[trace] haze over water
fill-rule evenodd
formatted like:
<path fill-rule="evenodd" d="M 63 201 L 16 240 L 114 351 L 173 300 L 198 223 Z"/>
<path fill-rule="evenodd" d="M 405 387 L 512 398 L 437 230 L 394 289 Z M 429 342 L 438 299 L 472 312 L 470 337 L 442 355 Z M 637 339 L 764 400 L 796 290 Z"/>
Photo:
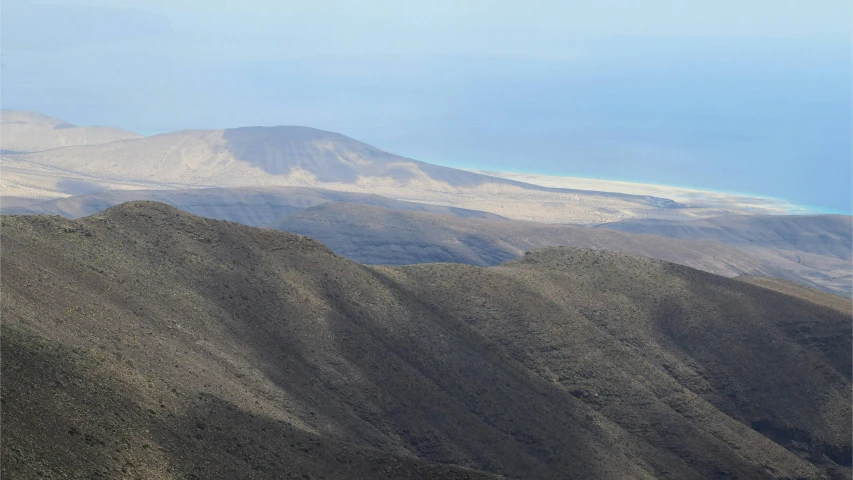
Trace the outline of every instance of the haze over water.
<path fill-rule="evenodd" d="M 798 5 L 773 2 L 726 2 L 690 7 L 657 0 L 641 9 L 626 1 L 581 7 L 543 1 L 529 6 L 482 2 L 459 7 L 448 2 L 418 9 L 373 1 L 356 7 L 335 1 L 297 7 L 257 1 L 238 7 L 216 4 L 199 14 L 200 2 L 99 2 L 54 2 L 50 5 L 10 0 L 2 8 L 16 12 L 16 25 L 3 23 L 3 107 L 41 111 L 80 124 L 108 124 L 148 134 L 181 129 L 286 124 L 306 125 L 339 132 L 411 158 L 456 167 L 544 173 L 680 185 L 759 194 L 849 214 L 851 189 L 851 8 L 847 2 L 827 1 Z"/>

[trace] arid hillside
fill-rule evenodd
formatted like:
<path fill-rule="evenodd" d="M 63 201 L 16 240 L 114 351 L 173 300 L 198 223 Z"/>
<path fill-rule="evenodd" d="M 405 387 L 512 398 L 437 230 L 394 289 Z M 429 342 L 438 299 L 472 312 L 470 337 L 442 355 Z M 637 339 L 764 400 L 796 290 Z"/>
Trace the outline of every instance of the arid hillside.
<path fill-rule="evenodd" d="M 514 219 L 562 223 L 598 224 L 628 218 L 707 217 L 741 210 L 707 204 L 687 206 L 668 199 L 655 196 L 544 187 L 416 160 L 389 152 L 338 133 L 299 126 L 252 127 L 209 130 L 186 130 L 108 142 L 84 142 L 50 150 L 20 151 L 5 146 L 2 155 L 4 174 L 0 180 L 1 196 L 38 201 L 116 190 L 191 190 L 203 188 L 234 188 L 305 187 L 352 193 L 381 195 L 392 199 L 482 211 Z M 35 129 L 31 142 L 50 143 L 55 135 L 51 129 Z M 17 112 L 35 118 L 45 117 L 33 112 Z M 19 136 L 12 135 L 8 141 L 11 146 Z M 126 200 L 147 200 L 144 195 Z M 66 125 L 61 120 L 51 119 L 55 123 Z"/>
<path fill-rule="evenodd" d="M 493 266 L 517 257 L 529 250 L 550 246 L 564 246 L 596 249 L 644 256 L 679 264 L 728 277 L 747 275 L 770 276 L 841 294 L 847 293 L 843 277 L 832 283 L 824 280 L 847 264 L 838 258 L 830 260 L 826 271 L 793 262 L 781 262 L 767 250 L 755 248 L 749 250 L 698 236 L 689 239 L 667 238 L 650 234 L 625 232 L 574 225 L 559 225 L 496 219 L 460 218 L 435 212 L 393 210 L 377 205 L 364 205 L 329 202 L 292 213 L 273 223 L 269 227 L 309 236 L 319 240 L 337 253 L 362 263 L 392 265 L 438 262 L 464 263 L 482 266 Z M 830 242 L 819 232 L 813 235 L 817 242 Z M 805 250 L 790 252 L 802 258 L 809 255 Z M 839 240 L 833 240 L 833 247 L 843 252 Z M 804 242 L 803 248 L 809 248 L 809 242 Z"/>
<path fill-rule="evenodd" d="M 561 225 L 482 218 L 464 218 L 431 212 L 406 211 L 375 205 L 329 202 L 290 214 L 272 223 L 268 227 L 305 235 L 320 241 L 338 254 L 362 263 L 385 265 L 446 262 L 470 264 L 480 266 L 493 266 L 521 256 L 527 251 L 548 246 L 564 246 L 597 249 L 645 256 L 681 264 L 725 276 L 752 275 L 771 275 L 776 272 L 764 267 L 761 261 L 735 248 L 713 241 L 692 241 L 665 239 L 649 235 L 631 234 L 575 225 Z"/>
<path fill-rule="evenodd" d="M 160 203 L 134 201 L 79 220 L 47 216 L 2 216 L 2 314 L 3 326 L 2 478 L 487 478 L 564 479 L 849 478 L 851 471 L 851 321 L 848 301 L 817 291 L 807 298 L 650 259 L 582 249 L 549 248 L 490 269 L 452 263 L 373 268 L 340 257 L 312 238 L 196 217 Z"/>
<path fill-rule="evenodd" d="M 853 256 L 853 217 L 842 215 L 731 215 L 694 220 L 635 219 L 600 225 L 600 227 L 634 233 L 643 233 L 681 239 L 712 239 L 734 246 L 774 268 L 795 274 L 786 278 L 795 280 L 799 277 L 820 288 L 849 297 L 853 292 L 853 272 L 850 267 Z"/>
<path fill-rule="evenodd" d="M 40 114 L 35 112 L 12 110 L 1 110 L 0 115 L 0 121 L 3 125 L 0 129 L 0 151 L 13 152 L 34 152 L 69 146 L 94 145 L 116 141 L 141 138 L 141 135 L 116 128 L 96 126 L 77 126 L 59 119 Z"/>
<path fill-rule="evenodd" d="M 662 220 L 658 219 L 628 220 L 599 226 L 605 228 L 631 232 L 646 233 L 681 239 L 712 238 L 725 243 L 747 247 L 757 246 L 829 256 L 844 260 L 853 259 L 853 217 L 842 215 L 734 215 L 695 220 Z"/>
<path fill-rule="evenodd" d="M 235 222 L 251 226 L 265 226 L 276 221 L 289 214 L 328 202 L 348 202 L 381 206 L 394 209 L 420 211 L 470 218 L 502 219 L 500 216 L 480 211 L 437 205 L 401 201 L 373 194 L 345 192 L 303 187 L 265 187 L 261 188 L 216 188 L 161 190 L 114 190 L 39 201 L 34 201 L 23 198 L 6 197 L 2 199 L 3 214 L 47 214 L 75 218 L 99 213 L 110 207 L 136 200 L 147 200 L 165 203 L 187 212 L 204 217 Z"/>

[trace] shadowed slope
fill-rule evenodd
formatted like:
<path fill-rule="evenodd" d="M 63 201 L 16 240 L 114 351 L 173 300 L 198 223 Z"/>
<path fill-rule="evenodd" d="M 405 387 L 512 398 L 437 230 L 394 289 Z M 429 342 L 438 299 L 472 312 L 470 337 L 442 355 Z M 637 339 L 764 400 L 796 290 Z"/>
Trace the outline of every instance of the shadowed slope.
<path fill-rule="evenodd" d="M 235 222 L 251 226 L 265 226 L 285 215 L 328 202 L 349 202 L 376 205 L 403 210 L 423 211 L 462 217 L 500 219 L 498 215 L 480 211 L 444 206 L 401 201 L 377 195 L 300 187 L 267 187 L 263 188 L 218 188 L 159 190 L 114 190 L 43 201 L 16 199 L 3 199 L 3 214 L 51 214 L 74 218 L 96 214 L 110 207 L 130 201 L 143 200 L 163 202 L 185 211 L 204 217 Z"/>
<path fill-rule="evenodd" d="M 445 182 L 453 186 L 470 186 L 485 183 L 508 183 L 520 185 L 524 184 L 466 171 L 433 165 L 399 156 L 337 133 L 299 126 L 277 126 L 273 127 L 246 127 L 223 130 L 223 138 L 227 143 L 227 148 L 235 158 L 256 166 L 271 174 L 289 174 L 301 170 L 313 175 L 321 182 L 335 182 L 354 183 L 361 177 L 388 177 L 403 183 L 416 178 L 422 173 L 434 180 Z"/>
<path fill-rule="evenodd" d="M 69 474 L 94 478 L 248 478 L 337 478 L 481 480 L 496 477 L 466 469 L 429 463 L 327 439 L 280 421 L 252 414 L 210 395 L 189 396 L 160 382 L 142 384 L 129 359 L 124 363 L 95 354 L 45 341 L 19 329 L 4 327 L 2 332 L 3 366 L 3 477 L 15 478 L 67 478 Z"/>
<path fill-rule="evenodd" d="M 199 218 L 156 203 L 134 202 L 76 221 L 47 216 L 3 217 L 3 319 L 5 328 L 26 329 L 51 352 L 11 337 L 18 361 L 28 373 L 3 377 L 4 400 L 36 415 L 4 416 L 3 455 L 22 454 L 25 461 L 13 464 L 25 476 L 54 461 L 50 452 L 26 446 L 57 443 L 73 427 L 83 434 L 74 474 L 89 474 L 88 467 L 122 468 L 106 456 L 126 443 L 132 463 L 168 478 L 199 467 L 203 477 L 286 478 L 287 469 L 268 464 L 277 454 L 316 474 L 345 479 L 347 464 L 356 477 L 369 468 L 402 464 L 411 479 L 424 462 L 447 463 L 520 478 L 818 478 L 848 474 L 850 440 L 849 361 L 838 353 L 850 347 L 849 318 L 836 310 L 733 280 L 650 260 L 574 249 L 541 251 L 491 270 L 452 264 L 370 268 L 341 258 L 316 241 L 296 235 Z M 53 390 L 56 379 L 70 388 L 57 393 L 66 415 L 34 399 Z M 78 361 L 63 361 L 74 350 L 88 353 Z M 147 415 L 122 416 L 135 404 Z M 339 470 L 329 452 L 342 452 Z M 783 436 L 796 431 L 796 445 Z"/>
<path fill-rule="evenodd" d="M 565 246 L 605 250 L 645 256 L 681 264 L 724 276 L 753 275 L 789 275 L 733 247 L 714 241 L 690 241 L 659 238 L 651 235 L 631 234 L 572 225 L 556 225 L 540 223 L 453 217 L 423 212 L 398 211 L 378 206 L 330 202 L 293 213 L 267 226 L 277 229 L 294 232 L 318 239 L 337 253 L 357 261 L 372 264 L 396 265 L 417 263 L 446 262 L 465 263 L 482 266 L 495 265 L 520 256 L 526 251 L 547 246 Z"/>

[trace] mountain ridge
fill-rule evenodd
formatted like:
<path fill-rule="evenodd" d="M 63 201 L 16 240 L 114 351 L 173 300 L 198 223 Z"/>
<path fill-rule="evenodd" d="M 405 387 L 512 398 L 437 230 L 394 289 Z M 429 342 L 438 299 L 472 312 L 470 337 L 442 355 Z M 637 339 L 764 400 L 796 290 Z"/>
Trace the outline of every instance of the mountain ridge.
<path fill-rule="evenodd" d="M 24 456 L 26 445 L 50 445 L 79 452 L 73 468 L 79 474 L 119 475 L 123 467 L 133 472 L 162 472 L 162 476 L 279 478 L 290 473 L 343 478 L 386 466 L 416 472 L 396 459 L 449 464 L 514 478 L 842 478 L 849 473 L 850 318 L 817 291 L 813 302 L 684 267 L 630 256 L 567 248 L 538 251 L 501 266 L 485 268 L 454 264 L 368 267 L 340 257 L 316 241 L 298 235 L 201 218 L 159 203 L 132 202 L 77 221 L 48 216 L 2 216 L 3 328 L 23 328 L 57 348 L 86 357 L 73 372 L 49 355 L 28 355 L 30 370 L 3 377 L 4 475 L 60 474 L 48 453 Z M 336 460 L 328 452 L 342 441 L 355 446 Z M 35 407 L 48 430 L 27 428 Z M 64 398 L 63 411 L 38 403 L 40 398 Z M 362 447 L 381 453 L 354 463 Z M 122 396 L 115 381 L 140 394 Z M 274 460 L 296 459 L 291 472 Z"/>
<path fill-rule="evenodd" d="M 265 226 L 285 215 L 330 201 L 339 201 L 380 205 L 402 210 L 426 211 L 464 217 L 501 219 L 502 217 L 491 213 L 455 207 L 401 201 L 369 193 L 342 192 L 306 187 L 261 187 L 223 188 L 212 187 L 203 189 L 181 190 L 111 190 L 50 200 L 34 201 L 6 197 L 3 202 L 11 201 L 12 205 L 3 208 L 4 213 L 13 215 L 30 214 L 52 214 L 75 218 L 97 214 L 111 207 L 130 201 L 148 200 L 162 202 L 197 215 L 215 219 L 232 221 L 251 226 Z"/>
<path fill-rule="evenodd" d="M 695 254 L 691 266 L 715 273 L 732 276 L 743 274 L 748 271 L 766 273 L 757 261 L 750 263 L 746 255 L 737 255 L 735 250 L 708 242 L 670 242 L 654 244 L 646 241 L 652 237 L 611 234 L 603 230 L 573 225 L 556 225 L 494 219 L 466 218 L 450 218 L 437 212 L 424 212 L 393 210 L 381 205 L 368 205 L 337 202 L 328 202 L 286 215 L 265 227 L 308 235 L 320 240 L 342 255 L 363 263 L 386 265 L 441 262 L 464 263 L 480 266 L 493 266 L 518 257 L 528 250 L 552 246 L 568 246 L 625 252 L 660 258 L 670 251 L 685 252 L 692 247 Z M 437 256 L 400 253 L 400 261 L 393 257 L 396 251 L 409 245 L 423 249 L 438 248 Z M 733 257 L 727 261 L 742 261 L 745 267 L 726 270 L 724 259 L 714 268 L 709 260 L 718 256 L 725 258 L 727 254 Z M 473 249 L 470 253 L 460 250 L 455 254 L 454 246 Z M 709 259 L 703 263 L 699 259 L 699 251 Z"/>

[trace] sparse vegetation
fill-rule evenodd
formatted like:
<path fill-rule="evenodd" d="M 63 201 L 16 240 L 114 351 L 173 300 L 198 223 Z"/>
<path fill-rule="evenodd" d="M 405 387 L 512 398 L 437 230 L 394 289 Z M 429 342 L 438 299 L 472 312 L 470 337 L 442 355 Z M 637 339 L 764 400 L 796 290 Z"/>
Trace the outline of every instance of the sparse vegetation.
<path fill-rule="evenodd" d="M 134 202 L 76 221 L 46 216 L 2 217 L 2 478 L 307 478 L 622 478 L 792 478 L 837 479 L 850 477 L 851 351 L 850 301 L 816 291 L 796 295 L 649 259 L 578 249 L 545 249 L 491 269 L 455 264 L 369 267 L 344 259 L 311 238 L 196 217 L 158 203 Z"/>

